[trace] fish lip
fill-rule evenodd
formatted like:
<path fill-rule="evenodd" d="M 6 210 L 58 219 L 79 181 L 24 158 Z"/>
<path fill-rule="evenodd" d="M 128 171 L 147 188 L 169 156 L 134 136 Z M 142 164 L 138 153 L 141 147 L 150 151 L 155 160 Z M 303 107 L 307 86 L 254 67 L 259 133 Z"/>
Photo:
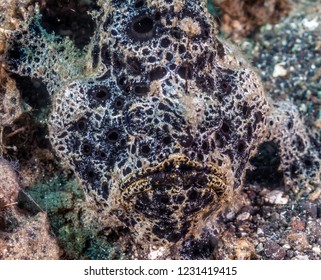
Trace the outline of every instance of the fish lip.
<path fill-rule="evenodd" d="M 218 212 L 223 203 L 227 188 L 225 177 L 222 169 L 213 165 L 205 164 L 201 162 L 190 160 L 187 156 L 181 155 L 172 156 L 171 156 L 156 166 L 141 170 L 125 181 L 121 188 L 120 208 L 121 214 L 119 217 L 132 231 L 139 238 L 162 244 L 176 243 L 190 235 L 199 231 L 200 228 L 204 226 L 209 216 L 213 213 Z"/>
<path fill-rule="evenodd" d="M 148 189 L 142 188 L 138 191 L 130 187 L 140 182 L 145 182 L 145 184 L 150 185 L 154 183 L 160 183 L 161 180 L 166 178 L 168 179 L 176 177 L 177 181 L 173 180 L 173 184 L 185 176 L 196 176 L 200 174 L 206 174 L 217 177 L 218 180 L 221 181 L 222 185 L 226 185 L 226 179 L 221 169 L 214 165 L 205 165 L 199 161 L 190 160 L 186 155 L 180 154 L 174 154 L 157 165 L 153 167 L 149 167 L 144 170 L 140 170 L 134 174 L 123 183 L 120 188 L 122 193 L 122 195 L 125 200 L 130 199 L 130 197 L 141 192 L 148 191 Z M 224 190 L 215 190 L 220 193 L 225 192 L 226 187 L 224 187 Z"/>

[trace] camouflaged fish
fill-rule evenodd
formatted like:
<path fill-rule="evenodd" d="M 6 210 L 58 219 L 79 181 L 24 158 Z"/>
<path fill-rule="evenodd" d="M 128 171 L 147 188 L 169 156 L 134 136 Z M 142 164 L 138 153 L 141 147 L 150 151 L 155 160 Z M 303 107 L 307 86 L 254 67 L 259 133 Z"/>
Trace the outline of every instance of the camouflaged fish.
<path fill-rule="evenodd" d="M 50 50 L 40 46 L 49 44 L 47 38 L 25 34 L 19 42 L 25 46 L 24 58 L 7 62 L 12 72 L 43 78 L 53 96 L 53 106 L 49 118 L 50 141 L 57 155 L 67 167 L 72 169 L 82 185 L 109 214 L 116 218 L 129 229 L 133 242 L 142 246 L 152 245 L 156 248 L 182 247 L 186 240 L 198 239 L 208 220 L 213 220 L 220 210 L 233 200 L 233 195 L 242 187 L 245 171 L 250 165 L 248 159 L 256 153 L 259 144 L 267 140 L 277 142 L 281 148 L 281 163 L 287 182 L 291 185 L 302 174 L 320 183 L 320 151 L 316 153 L 317 139 L 302 128 L 298 113 L 292 105 L 282 104 L 276 105 L 269 102 L 257 73 L 247 62 L 234 46 L 219 38 L 217 26 L 212 16 L 207 12 L 206 0 L 100 0 L 101 13 L 96 16 L 97 28 L 89 47 L 89 63 L 82 61 L 59 49 L 61 44 Z M 72 76 L 71 64 L 86 64 L 85 74 Z M 301 157 L 309 157 L 310 171 L 302 164 Z M 28 52 L 33 46 L 38 52 Z M 292 171 L 294 164 L 297 177 Z"/>

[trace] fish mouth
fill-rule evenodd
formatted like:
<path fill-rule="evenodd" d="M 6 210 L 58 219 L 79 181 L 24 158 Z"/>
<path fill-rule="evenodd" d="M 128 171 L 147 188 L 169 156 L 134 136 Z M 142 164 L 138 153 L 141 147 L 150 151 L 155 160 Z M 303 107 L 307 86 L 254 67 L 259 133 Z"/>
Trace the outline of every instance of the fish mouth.
<path fill-rule="evenodd" d="M 169 241 L 176 241 L 188 233 L 193 224 L 197 223 L 199 219 L 203 220 L 220 205 L 226 192 L 226 179 L 221 169 L 214 165 L 205 165 L 201 162 L 190 160 L 187 156 L 179 154 L 180 155 L 173 155 L 155 167 L 148 168 L 135 174 L 124 183 L 121 188 L 122 203 L 127 214 L 127 224 L 130 226 L 137 226 L 140 222 L 150 236 L 155 236 L 160 239 L 166 239 Z"/>

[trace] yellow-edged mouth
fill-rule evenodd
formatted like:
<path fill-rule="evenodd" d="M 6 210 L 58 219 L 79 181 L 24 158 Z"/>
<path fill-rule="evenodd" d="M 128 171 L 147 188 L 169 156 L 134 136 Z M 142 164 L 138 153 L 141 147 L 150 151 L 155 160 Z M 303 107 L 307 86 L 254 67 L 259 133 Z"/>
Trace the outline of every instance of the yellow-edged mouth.
<path fill-rule="evenodd" d="M 158 186 L 166 184 L 173 186 L 173 190 L 179 191 L 179 189 L 187 189 L 186 183 L 192 184 L 196 182 L 198 187 L 210 188 L 218 194 L 225 191 L 226 180 L 219 168 L 213 165 L 205 166 L 200 162 L 190 160 L 184 155 L 179 154 L 171 157 L 165 160 L 155 167 L 141 171 L 129 178 L 121 187 L 123 197 L 126 199 L 130 199 L 130 197 L 142 192 L 147 192 L 152 190 L 152 185 Z M 204 181 L 204 176 L 209 179 Z"/>
<path fill-rule="evenodd" d="M 204 165 L 199 162 L 192 161 L 183 155 L 175 155 L 164 161 L 157 166 L 138 173 L 124 183 L 121 189 L 123 208 L 126 213 L 128 226 L 133 226 L 137 228 L 137 224 L 146 231 L 160 239 L 166 239 L 171 242 L 176 241 L 188 233 L 194 224 L 198 223 L 198 220 L 205 219 L 221 202 L 226 190 L 226 183 L 225 178 L 219 167 Z"/>

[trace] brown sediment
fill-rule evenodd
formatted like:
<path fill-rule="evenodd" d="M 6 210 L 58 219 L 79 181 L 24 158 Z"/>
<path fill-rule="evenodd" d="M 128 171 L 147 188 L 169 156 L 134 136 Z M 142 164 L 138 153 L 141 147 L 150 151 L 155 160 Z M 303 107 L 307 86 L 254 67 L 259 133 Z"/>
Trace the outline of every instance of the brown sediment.
<path fill-rule="evenodd" d="M 218 0 L 213 0 L 214 4 L 221 8 L 223 10 L 223 14 L 221 18 L 221 28 L 223 32 L 230 34 L 235 38 L 241 37 L 249 35 L 256 29 L 263 24 L 270 23 L 274 24 L 279 21 L 282 17 L 287 15 L 291 9 L 291 2 L 287 0 Z"/>

